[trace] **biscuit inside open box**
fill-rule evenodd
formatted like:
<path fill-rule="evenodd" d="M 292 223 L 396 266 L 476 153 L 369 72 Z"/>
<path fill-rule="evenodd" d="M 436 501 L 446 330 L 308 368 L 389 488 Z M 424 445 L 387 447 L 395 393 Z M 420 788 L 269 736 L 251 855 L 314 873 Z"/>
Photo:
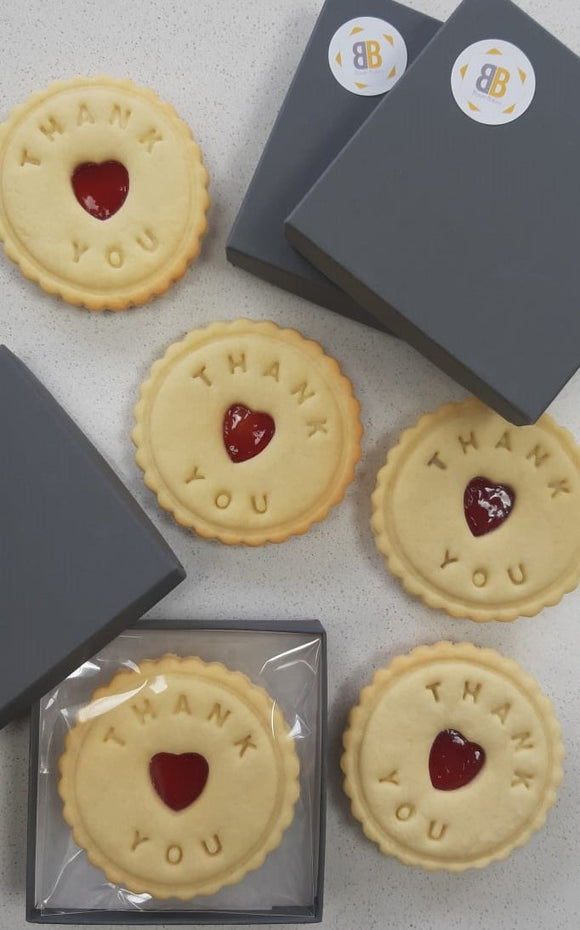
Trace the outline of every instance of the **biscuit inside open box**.
<path fill-rule="evenodd" d="M 34 788 L 36 868 L 29 901 L 31 913 L 50 923 L 62 914 L 98 909 L 108 919 L 122 913 L 122 922 L 138 921 L 139 912 L 160 911 L 167 922 L 187 910 L 193 923 L 205 913 L 235 911 L 245 923 L 248 913 L 261 913 L 274 923 L 290 919 L 296 914 L 313 921 L 321 908 L 323 856 L 322 837 L 324 798 L 322 779 L 324 737 L 325 651 L 323 631 L 318 624 L 260 625 L 251 630 L 235 624 L 214 629 L 156 629 L 142 621 L 141 628 L 122 635 L 42 701 L 35 718 L 40 775 Z M 124 860 L 148 852 L 145 875 L 154 886 L 180 872 L 182 889 L 177 887 L 131 890 L 107 868 L 108 877 L 74 844 L 58 792 L 59 780 L 71 811 L 83 794 L 87 810 L 80 832 L 89 826 L 100 856 L 106 847 L 124 847 Z M 86 765 L 79 781 L 71 783 L 68 755 L 82 745 Z M 201 694 L 193 670 L 209 676 L 211 693 Z M 104 749 L 109 758 L 94 781 L 94 761 Z M 168 649 L 173 655 L 197 657 L 149 662 L 150 656 L 163 656 Z M 69 773 L 69 787 L 63 789 L 58 761 L 63 757 L 62 770 Z M 148 674 L 135 689 L 139 667 Z M 114 678 L 122 690 L 115 696 L 110 690 Z M 238 851 L 236 863 L 224 859 Z M 203 870 L 208 881 L 198 883 Z M 222 885 L 211 893 L 210 883 Z"/>

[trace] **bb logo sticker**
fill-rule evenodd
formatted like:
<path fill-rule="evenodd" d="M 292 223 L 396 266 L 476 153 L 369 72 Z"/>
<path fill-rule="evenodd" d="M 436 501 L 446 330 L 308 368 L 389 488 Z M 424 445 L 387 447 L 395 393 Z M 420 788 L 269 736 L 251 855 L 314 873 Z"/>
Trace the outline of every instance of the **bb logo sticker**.
<path fill-rule="evenodd" d="M 516 46 L 504 40 L 490 39 L 472 44 L 459 55 L 452 70 L 451 87 L 455 101 L 463 112 L 477 122 L 489 125 L 501 125 L 517 119 L 526 111 L 532 102 L 536 86 L 535 73 L 529 58 Z"/>
<path fill-rule="evenodd" d="M 388 92 L 403 74 L 407 65 L 407 49 L 403 37 L 392 25 L 385 21 L 374 17 L 363 17 L 346 22 L 337 30 L 330 43 L 328 57 L 330 69 L 338 82 L 346 89 L 353 93 L 364 96 L 375 96 Z"/>

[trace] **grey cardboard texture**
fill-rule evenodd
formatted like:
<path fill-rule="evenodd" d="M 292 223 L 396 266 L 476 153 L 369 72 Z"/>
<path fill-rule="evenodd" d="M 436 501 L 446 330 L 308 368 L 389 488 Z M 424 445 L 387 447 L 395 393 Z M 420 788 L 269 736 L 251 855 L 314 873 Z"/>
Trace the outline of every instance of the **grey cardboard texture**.
<path fill-rule="evenodd" d="M 580 364 L 580 263 L 578 259 L 580 243 L 580 124 L 574 117 L 580 90 L 580 60 L 509 0 L 464 0 L 435 38 L 288 219 L 286 233 L 293 244 L 352 297 L 503 416 L 517 424 L 535 422 Z M 536 91 L 532 103 L 520 117 L 505 125 L 483 125 L 464 115 L 452 96 L 450 76 L 457 57 L 474 42 L 491 39 L 509 41 L 526 54 L 535 69 Z"/>
<path fill-rule="evenodd" d="M 402 34 L 407 46 L 409 62 L 415 58 L 439 28 L 440 22 L 390 0 L 327 0 L 322 10 L 283 104 L 227 242 L 227 258 L 233 263 L 270 282 L 313 302 L 377 328 L 384 329 L 384 325 L 297 254 L 284 237 L 284 221 L 325 169 L 381 101 L 383 96 L 360 96 L 345 89 L 334 78 L 328 64 L 329 45 L 336 30 L 346 22 L 358 16 L 372 16 L 386 20 Z"/>
<path fill-rule="evenodd" d="M 169 547 L 102 457 L 44 387 L 8 348 L 0 346 L 0 522 L 0 728 L 20 713 L 125 628 L 133 624 L 185 577 L 185 572 Z"/>

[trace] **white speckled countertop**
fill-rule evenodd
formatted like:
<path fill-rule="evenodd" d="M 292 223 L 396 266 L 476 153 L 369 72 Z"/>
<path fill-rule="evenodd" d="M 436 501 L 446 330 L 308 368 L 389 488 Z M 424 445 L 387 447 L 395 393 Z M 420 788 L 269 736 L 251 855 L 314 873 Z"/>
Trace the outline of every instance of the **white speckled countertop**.
<path fill-rule="evenodd" d="M 580 589 L 536 619 L 482 626 L 449 618 L 412 600 L 386 571 L 369 531 L 370 497 L 377 471 L 398 434 L 422 413 L 465 392 L 406 345 L 306 303 L 227 265 L 225 240 L 322 0 L 53 0 L 1 1 L 0 8 L 1 63 L 0 120 L 33 90 L 77 73 L 108 73 L 151 86 L 193 126 L 211 176 L 211 228 L 200 259 L 184 279 L 160 300 L 123 314 L 91 314 L 45 295 L 0 254 L 0 338 L 26 361 L 101 450 L 170 543 L 188 571 L 188 579 L 151 614 L 161 618 L 319 618 L 328 629 L 330 668 L 330 770 L 325 919 L 326 930 L 432 928 L 436 930 L 572 930 L 580 925 L 580 805 L 578 793 L 580 758 L 580 689 L 578 685 Z M 362 404 L 365 431 L 362 463 L 342 505 L 303 538 L 255 550 L 219 546 L 182 531 L 157 507 L 134 462 L 129 433 L 139 384 L 167 344 L 197 325 L 244 315 L 297 327 L 339 359 Z M 339 775 L 340 736 L 349 707 L 376 668 L 415 645 L 446 637 L 494 647 L 519 660 L 543 685 L 561 719 L 567 751 L 566 776 L 546 828 L 506 862 L 458 876 L 425 873 L 381 856 L 351 817 Z M 28 724 L 20 720 L 0 733 L 0 930 L 22 930 L 24 909 Z M 574 0 L 521 0 L 521 6 L 580 54 L 580 10 Z M 578 374 L 553 404 L 550 412 L 580 439 L 580 378 Z M 410 5 L 443 19 L 453 10 L 455 0 L 411 0 Z"/>

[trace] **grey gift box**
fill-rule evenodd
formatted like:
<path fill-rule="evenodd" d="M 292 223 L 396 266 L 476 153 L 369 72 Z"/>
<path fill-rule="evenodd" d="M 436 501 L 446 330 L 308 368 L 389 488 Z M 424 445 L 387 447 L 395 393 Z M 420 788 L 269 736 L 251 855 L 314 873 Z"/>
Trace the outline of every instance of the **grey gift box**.
<path fill-rule="evenodd" d="M 509 0 L 465 0 L 288 219 L 286 229 L 290 242 L 356 301 L 502 415 L 517 424 L 535 422 L 580 364 L 580 317 L 577 310 L 580 287 L 580 201 L 577 193 L 580 158 L 580 127 L 574 118 L 580 85 L 580 60 Z M 536 91 L 530 106 L 516 119 L 503 125 L 484 125 L 464 114 L 453 98 L 451 76 L 455 61 L 472 44 L 483 40 L 511 42 L 529 58 L 535 71 Z"/>
<path fill-rule="evenodd" d="M 122 630 L 133 624 L 186 576 L 184 570 L 160 534 L 97 450 L 27 367 L 5 347 L 0 347 L 0 520 L 0 727 L 27 710 L 32 703 Z"/>
<path fill-rule="evenodd" d="M 390 0 L 367 0 L 362 6 L 360 0 L 326 0 L 292 82 L 228 239 L 226 250 L 229 261 L 290 292 L 356 320 L 381 329 L 386 327 L 293 250 L 284 237 L 284 221 L 290 212 L 382 100 L 382 96 L 359 96 L 342 87 L 332 75 L 328 61 L 329 44 L 338 28 L 357 16 L 376 17 L 385 20 L 400 32 L 406 42 L 409 62 L 413 61 L 439 28 L 439 21 Z"/>

